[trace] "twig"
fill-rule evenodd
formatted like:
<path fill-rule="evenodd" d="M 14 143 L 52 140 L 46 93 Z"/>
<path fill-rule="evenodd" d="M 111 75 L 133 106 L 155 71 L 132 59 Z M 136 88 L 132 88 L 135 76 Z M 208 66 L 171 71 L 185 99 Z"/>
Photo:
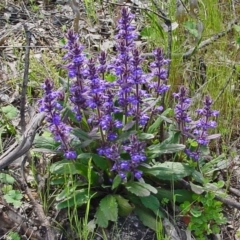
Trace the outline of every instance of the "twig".
<path fill-rule="evenodd" d="M 29 64 L 30 46 L 31 34 L 26 25 L 24 25 L 24 28 L 26 36 L 26 40 L 25 57 L 25 63 L 23 80 L 22 85 L 21 103 L 20 106 L 20 124 L 22 133 L 26 130 L 25 111 L 26 99 L 28 80 L 29 68 Z"/>
<path fill-rule="evenodd" d="M 7 205 L 4 205 L 3 212 L 0 212 L 0 214 L 1 222 L 4 221 L 8 220 L 10 225 L 14 226 L 16 223 L 19 227 L 21 232 L 25 232 L 23 233 L 29 237 L 29 240 L 31 236 L 32 237 L 37 240 L 42 240 L 42 238 L 39 232 L 40 231 L 33 231 L 35 230 L 31 228 L 33 227 L 28 226 L 30 221 L 31 226 L 33 223 L 35 226 L 36 222 L 32 222 L 31 220 L 27 219 L 16 212 L 16 210 Z M 19 177 L 15 180 L 19 181 Z"/>
<path fill-rule="evenodd" d="M 191 48 L 186 52 L 183 54 L 175 54 L 172 56 L 181 56 L 184 58 L 182 59 L 187 59 L 191 57 L 194 52 L 199 49 L 206 47 L 216 41 L 220 38 L 224 36 L 232 30 L 235 24 L 237 24 L 239 20 L 237 19 L 235 19 L 229 23 L 225 31 L 223 31 L 219 33 L 215 34 L 211 37 L 207 39 L 206 40 L 201 42 L 197 48 L 196 47 L 196 46 Z M 153 53 L 145 53 L 144 52 L 143 57 L 154 57 Z"/>
<path fill-rule="evenodd" d="M 229 186 L 229 190 L 228 188 L 229 192 L 230 192 L 239 197 L 240 197 L 240 190 L 230 187 Z"/>
<path fill-rule="evenodd" d="M 16 160 L 20 157 L 27 153 L 32 146 L 38 126 L 40 126 L 40 125 L 43 120 L 45 116 L 45 113 L 38 113 L 30 122 L 27 127 L 24 133 L 20 139 L 20 140 L 15 142 L 12 147 L 9 148 L 4 154 L 0 156 L 0 170 L 6 167 Z"/>

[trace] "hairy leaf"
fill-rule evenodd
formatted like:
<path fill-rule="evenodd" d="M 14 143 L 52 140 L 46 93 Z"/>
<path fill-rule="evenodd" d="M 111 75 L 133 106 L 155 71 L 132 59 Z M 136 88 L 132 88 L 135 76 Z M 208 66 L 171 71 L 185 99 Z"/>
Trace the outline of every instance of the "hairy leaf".
<path fill-rule="evenodd" d="M 157 214 L 160 204 L 158 199 L 154 196 L 152 195 L 150 195 L 146 197 L 140 197 L 140 199 L 142 203 L 145 207 L 150 209 L 156 214 Z"/>
<path fill-rule="evenodd" d="M 117 221 L 118 214 L 118 210 L 117 203 L 115 197 L 111 195 L 107 195 L 107 196 L 103 198 L 100 202 L 100 207 L 102 212 L 103 212 L 106 219 L 112 221 Z"/>
<path fill-rule="evenodd" d="M 150 168 L 143 167 L 139 168 L 146 174 L 149 174 L 154 176 L 160 179 L 165 180 L 177 180 L 190 175 L 193 173 L 194 169 L 194 168 L 188 165 L 188 164 L 176 162 L 166 162 L 162 163 L 159 163 Z"/>
<path fill-rule="evenodd" d="M 129 200 L 126 199 L 119 195 L 113 195 L 115 198 L 118 204 L 118 209 L 119 215 L 124 217 L 129 215 L 132 211 L 135 208 L 129 204 Z"/>

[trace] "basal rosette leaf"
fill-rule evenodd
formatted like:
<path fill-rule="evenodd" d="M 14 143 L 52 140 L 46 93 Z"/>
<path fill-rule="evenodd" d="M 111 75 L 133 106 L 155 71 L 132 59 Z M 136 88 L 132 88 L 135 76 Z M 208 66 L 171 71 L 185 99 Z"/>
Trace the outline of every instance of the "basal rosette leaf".
<path fill-rule="evenodd" d="M 164 119 L 163 117 L 164 117 L 169 114 L 172 109 L 169 108 L 167 109 L 156 119 L 152 125 L 151 124 L 147 130 L 148 133 L 153 133 L 158 132 L 160 126 Z"/>
<path fill-rule="evenodd" d="M 95 215 L 96 221 L 96 223 L 99 227 L 106 228 L 108 227 L 108 220 L 106 218 L 104 213 L 100 207 L 98 207 Z"/>
<path fill-rule="evenodd" d="M 140 199 L 143 205 L 147 208 L 151 210 L 156 214 L 157 214 L 160 206 L 159 200 L 155 196 L 151 194 L 151 195 L 144 197 L 140 197 Z"/>
<path fill-rule="evenodd" d="M 128 182 L 130 183 L 126 183 L 125 186 L 128 191 L 136 195 L 137 196 L 144 197 L 149 196 L 151 192 L 153 193 L 157 193 L 157 189 L 150 185 L 151 184 L 136 182 Z"/>
<path fill-rule="evenodd" d="M 163 199 L 169 199 L 170 201 L 174 201 L 180 203 L 182 203 L 186 201 L 190 201 L 189 202 L 193 201 L 192 195 L 194 194 L 191 191 L 183 189 L 179 189 L 169 190 L 161 188 L 158 188 L 158 192 L 155 196 L 159 199 L 160 203 Z"/>
<path fill-rule="evenodd" d="M 102 170 L 105 170 L 111 167 L 109 160 L 108 160 L 104 157 L 97 154 L 91 153 L 82 153 L 77 157 L 80 161 L 84 160 L 88 160 L 87 161 L 91 158 L 93 163 L 99 168 Z"/>
<path fill-rule="evenodd" d="M 118 217 L 118 205 L 116 199 L 113 195 L 107 195 L 107 196 L 103 198 L 100 202 L 99 206 L 95 215 L 96 221 L 97 224 L 101 227 L 102 227 L 106 228 L 108 225 L 108 221 L 111 221 L 116 222 Z"/>
<path fill-rule="evenodd" d="M 73 192 L 72 195 L 66 198 L 62 201 L 57 204 L 56 207 L 58 209 L 68 208 L 74 206 L 81 206 L 89 201 L 88 190 L 89 189 L 81 189 Z M 94 194 L 94 192 L 90 192 L 90 195 L 93 196 Z"/>
<path fill-rule="evenodd" d="M 112 190 L 113 190 L 119 186 L 121 184 L 122 180 L 120 176 L 118 175 L 117 174 L 113 181 L 112 186 Z"/>
<path fill-rule="evenodd" d="M 151 210 L 141 206 L 142 207 L 136 206 L 135 210 L 134 208 L 134 213 L 137 215 L 144 225 L 150 228 L 155 231 L 156 231 L 157 222 L 158 220 L 156 216 Z"/>
<path fill-rule="evenodd" d="M 148 168 L 146 167 L 140 166 L 142 167 L 138 168 L 144 172 L 144 174 L 148 174 L 163 180 L 178 180 L 184 177 L 189 176 L 194 172 L 194 168 L 185 163 L 173 162 L 165 162 L 163 163 L 158 163 L 153 166 Z"/>
<path fill-rule="evenodd" d="M 115 198 L 118 204 L 118 211 L 119 215 L 123 217 L 127 216 L 132 212 L 134 208 L 129 202 L 130 201 L 124 198 L 120 195 L 113 195 Z"/>
<path fill-rule="evenodd" d="M 63 160 L 58 162 L 57 162 L 51 165 L 50 170 L 51 173 L 56 174 L 62 174 L 60 175 L 67 174 L 76 174 L 78 173 L 76 168 L 74 162 L 70 162 L 69 160 Z"/>

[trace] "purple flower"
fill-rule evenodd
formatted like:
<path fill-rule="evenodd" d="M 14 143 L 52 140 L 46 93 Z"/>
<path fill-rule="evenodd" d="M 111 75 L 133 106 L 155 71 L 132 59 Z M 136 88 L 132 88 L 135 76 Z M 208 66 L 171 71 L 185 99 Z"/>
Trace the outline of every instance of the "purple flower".
<path fill-rule="evenodd" d="M 219 112 L 215 110 L 211 110 L 212 100 L 209 96 L 206 96 L 203 102 L 204 105 L 202 109 L 197 109 L 196 111 L 200 117 L 196 124 L 196 128 L 194 132 L 198 143 L 201 145 L 205 145 L 206 146 L 209 142 L 208 138 L 207 140 L 208 134 L 208 130 L 216 128 L 217 124 L 216 121 L 210 119 L 211 117 L 215 117 L 219 115 Z"/>
<path fill-rule="evenodd" d="M 189 98 L 188 97 L 188 91 L 184 86 L 180 86 L 179 88 L 179 92 L 177 93 L 173 93 L 173 97 L 176 99 L 177 103 L 174 109 L 175 117 L 178 123 L 179 130 L 184 130 L 184 125 L 185 127 L 186 123 L 190 123 L 192 121 L 188 113 L 188 109 L 189 109 L 191 103 L 191 99 Z"/>
<path fill-rule="evenodd" d="M 39 110 L 42 112 L 46 112 L 46 121 L 48 122 L 48 126 L 53 135 L 55 140 L 61 144 L 60 148 L 63 152 L 65 157 L 68 159 L 75 159 L 76 157 L 76 152 L 72 150 L 70 150 L 70 143 L 71 139 L 70 135 L 71 127 L 67 126 L 63 121 L 62 123 L 60 112 L 62 108 L 58 102 L 58 96 L 62 97 L 62 95 L 58 92 L 54 92 L 53 89 L 53 83 L 50 79 L 46 79 L 44 85 L 43 83 L 44 94 L 43 98 L 39 101 L 40 105 Z"/>

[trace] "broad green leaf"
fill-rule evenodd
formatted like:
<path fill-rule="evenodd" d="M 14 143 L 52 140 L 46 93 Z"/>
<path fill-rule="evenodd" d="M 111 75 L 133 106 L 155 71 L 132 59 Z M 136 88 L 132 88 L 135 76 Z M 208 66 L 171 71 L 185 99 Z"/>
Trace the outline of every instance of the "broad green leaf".
<path fill-rule="evenodd" d="M 150 228 L 155 231 L 156 231 L 157 219 L 156 215 L 152 213 L 149 209 L 142 207 L 136 207 L 134 210 L 135 214 L 137 215 L 144 225 Z"/>
<path fill-rule="evenodd" d="M 85 159 L 89 160 L 91 158 L 95 165 L 101 169 L 101 170 L 105 170 L 109 168 L 110 167 L 109 165 L 109 161 L 104 157 L 97 154 L 91 153 L 80 153 L 82 154 L 78 155 L 78 160 L 79 158 L 81 162 L 81 159 Z"/>
<path fill-rule="evenodd" d="M 56 201 L 60 201 L 67 198 L 75 191 L 77 186 L 69 187 L 68 185 L 66 188 L 62 190 L 63 191 L 59 193 L 56 197 Z"/>
<path fill-rule="evenodd" d="M 76 171 L 79 174 L 86 178 L 86 180 L 91 181 L 91 184 L 94 185 L 100 185 L 101 183 L 100 178 L 101 180 L 101 178 L 97 172 L 96 172 L 92 169 L 90 169 L 90 171 L 91 179 L 88 179 L 88 175 L 89 167 L 87 165 L 76 162 L 74 165 L 75 165 Z"/>
<path fill-rule="evenodd" d="M 115 197 L 111 195 L 107 195 L 107 196 L 103 198 L 100 202 L 100 207 L 102 212 L 103 212 L 106 219 L 112 221 L 117 221 L 118 215 L 118 206 Z"/>
<path fill-rule="evenodd" d="M 75 129 L 71 129 L 73 130 L 71 131 L 73 135 L 74 135 L 80 139 L 83 140 L 94 140 L 89 136 L 90 135 L 79 128 L 73 128 Z"/>
<path fill-rule="evenodd" d="M 4 173 L 0 173 L 0 182 L 8 184 L 12 184 L 16 181 L 15 180 L 11 175 Z"/>
<path fill-rule="evenodd" d="M 166 162 L 162 163 L 159 163 L 150 168 L 142 167 L 144 166 L 142 166 L 138 168 L 144 172 L 144 174 L 149 174 L 163 180 L 177 180 L 190 175 L 193 173 L 194 169 L 194 168 L 188 165 L 188 164 L 176 162 Z"/>
<path fill-rule="evenodd" d="M 146 189 L 141 185 L 139 184 L 141 183 L 135 182 L 131 182 L 133 183 L 128 183 L 125 185 L 127 190 L 132 193 L 138 196 L 148 196 L 150 195 L 150 191 L 149 191 Z"/>
<path fill-rule="evenodd" d="M 7 203 L 11 203 L 15 206 L 13 207 L 17 207 L 21 206 L 22 202 L 20 200 L 22 199 L 23 195 L 17 190 L 11 190 L 6 194 L 4 195 L 4 199 L 5 199 Z"/>
<path fill-rule="evenodd" d="M 11 105 L 7 105 L 9 106 L 2 107 L 1 110 L 8 119 L 11 120 L 15 118 L 16 117 L 17 117 L 18 110 L 17 109 L 17 108 Z"/>
<path fill-rule="evenodd" d="M 122 180 L 120 176 L 118 175 L 117 174 L 113 181 L 112 187 L 112 191 L 113 190 L 119 186 L 121 184 Z"/>
<path fill-rule="evenodd" d="M 181 144 L 165 144 L 159 143 L 161 144 L 152 145 L 148 147 L 147 153 L 150 159 L 150 157 L 153 158 L 155 158 L 163 154 L 169 154 L 179 152 L 185 149 L 185 145 Z"/>
<path fill-rule="evenodd" d="M 191 190 L 195 193 L 199 195 L 203 193 L 204 192 L 204 188 L 201 186 L 194 184 L 191 182 L 190 181 Z"/>
<path fill-rule="evenodd" d="M 70 196 L 57 204 L 56 207 L 58 209 L 68 208 L 74 206 L 80 206 L 84 204 L 86 204 L 89 199 L 88 194 L 88 189 L 80 189 L 82 190 L 77 190 Z M 90 194 L 92 195 L 93 193 L 91 192 Z"/>
<path fill-rule="evenodd" d="M 95 216 L 96 220 L 96 225 L 97 223 L 99 227 L 106 228 L 108 227 L 108 221 L 105 216 L 104 212 L 101 210 L 100 205 L 97 209 Z"/>
<path fill-rule="evenodd" d="M 35 139 L 34 140 L 34 144 L 35 148 L 47 149 L 52 150 L 56 150 L 60 144 L 56 142 L 53 138 L 53 137 L 42 136 L 36 135 Z"/>
<path fill-rule="evenodd" d="M 126 199 L 119 195 L 113 195 L 115 198 L 118 204 L 118 211 L 119 215 L 125 217 L 127 216 L 133 211 L 134 207 L 129 204 L 129 200 Z"/>
<path fill-rule="evenodd" d="M 203 184 L 204 182 L 204 178 L 202 174 L 202 173 L 199 172 L 195 170 L 194 172 L 193 170 L 192 176 L 197 182 Z"/>
<path fill-rule="evenodd" d="M 171 191 L 172 190 L 162 189 L 164 188 L 159 188 L 157 193 L 156 196 L 160 201 L 165 198 L 171 200 L 169 201 L 174 201 L 174 200 L 179 203 L 182 203 L 186 201 L 192 202 L 193 198 L 192 197 L 193 193 L 190 191 L 182 189 L 175 189 Z"/>
<path fill-rule="evenodd" d="M 57 162 L 51 165 L 50 170 L 51 173 L 56 174 L 75 174 L 79 172 L 76 170 L 75 163 L 71 161 L 67 160 L 63 160 L 58 162 Z"/>
<path fill-rule="evenodd" d="M 150 192 L 155 193 L 157 193 L 157 189 L 148 184 L 144 183 L 136 182 L 128 182 L 130 183 L 126 183 L 125 186 L 128 191 L 138 196 L 145 197 L 145 196 L 149 196 L 150 194 Z"/>
<path fill-rule="evenodd" d="M 63 176 L 64 177 L 55 178 L 50 180 L 50 184 L 53 185 L 61 185 L 65 183 L 66 182 L 66 178 Z"/>
<path fill-rule="evenodd" d="M 140 197 L 140 199 L 142 203 L 145 207 L 151 209 L 156 215 L 159 209 L 160 204 L 158 199 L 154 196 L 152 195 L 151 195 L 144 197 Z"/>
<path fill-rule="evenodd" d="M 170 108 L 169 108 L 165 110 L 154 122 L 147 130 L 148 133 L 154 133 L 158 131 L 160 125 L 163 121 L 163 117 L 167 115 L 168 115 L 171 110 Z"/>
<path fill-rule="evenodd" d="M 141 140 L 147 140 L 152 139 L 156 136 L 154 134 L 146 133 L 142 133 L 138 135 L 138 138 Z"/>

